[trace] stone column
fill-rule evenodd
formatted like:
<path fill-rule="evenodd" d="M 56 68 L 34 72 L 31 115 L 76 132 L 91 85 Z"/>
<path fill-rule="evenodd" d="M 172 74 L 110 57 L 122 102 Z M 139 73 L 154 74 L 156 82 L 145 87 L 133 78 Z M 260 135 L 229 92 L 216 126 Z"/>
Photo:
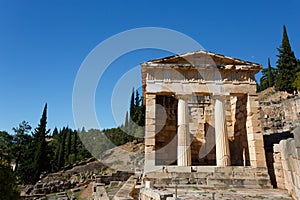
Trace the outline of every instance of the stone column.
<path fill-rule="evenodd" d="M 190 139 L 189 128 L 188 107 L 188 97 L 186 96 L 178 96 L 178 136 L 177 159 L 178 166 L 190 166 L 191 164 L 191 158 Z"/>
<path fill-rule="evenodd" d="M 226 105 L 225 102 L 226 99 L 224 95 L 216 95 L 215 97 L 214 95 L 215 102 L 215 106 L 214 110 L 215 114 L 215 128 L 216 148 L 216 158 L 217 166 L 221 166 L 222 167 L 226 166 L 230 166 L 230 153 L 229 146 L 227 129 L 226 125 L 225 114 Z"/>

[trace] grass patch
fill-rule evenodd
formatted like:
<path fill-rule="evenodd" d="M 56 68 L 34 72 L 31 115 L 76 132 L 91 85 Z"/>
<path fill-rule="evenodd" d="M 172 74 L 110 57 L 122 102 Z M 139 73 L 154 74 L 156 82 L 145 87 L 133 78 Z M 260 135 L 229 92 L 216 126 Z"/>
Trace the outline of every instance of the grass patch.
<path fill-rule="evenodd" d="M 263 199 L 265 199 L 265 197 L 261 196 L 254 196 L 254 198 Z"/>
<path fill-rule="evenodd" d="M 193 186 L 193 190 L 198 190 L 200 189 L 196 186 Z"/>
<path fill-rule="evenodd" d="M 124 163 L 124 161 L 118 159 L 114 161 L 115 166 L 116 165 L 119 165 Z"/>

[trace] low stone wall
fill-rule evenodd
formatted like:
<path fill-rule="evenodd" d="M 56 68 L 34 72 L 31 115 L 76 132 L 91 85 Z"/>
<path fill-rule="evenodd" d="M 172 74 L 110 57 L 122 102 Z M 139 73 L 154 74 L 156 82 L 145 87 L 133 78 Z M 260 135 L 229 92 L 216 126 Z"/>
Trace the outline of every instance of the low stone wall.
<path fill-rule="evenodd" d="M 173 193 L 163 191 L 147 188 L 143 188 L 140 193 L 140 199 L 143 200 L 167 200 L 168 197 L 173 197 Z"/>
<path fill-rule="evenodd" d="M 113 198 L 113 200 L 134 200 L 133 195 L 135 188 L 135 187 L 137 183 L 137 177 L 133 176 L 132 175 L 120 189 L 117 193 Z"/>
<path fill-rule="evenodd" d="M 296 199 L 300 199 L 300 128 L 297 128 L 294 132 L 294 139 L 290 138 L 290 139 L 280 141 L 280 143 L 274 145 L 274 170 L 276 178 L 277 187 L 283 189 L 287 189 L 290 194 Z"/>
<path fill-rule="evenodd" d="M 123 182 L 129 179 L 130 175 L 131 176 L 135 174 L 131 172 L 122 171 L 118 171 L 116 172 L 111 174 L 105 175 L 99 175 L 95 177 L 97 183 L 105 183 L 103 184 L 108 185 L 113 181 L 121 181 Z"/>

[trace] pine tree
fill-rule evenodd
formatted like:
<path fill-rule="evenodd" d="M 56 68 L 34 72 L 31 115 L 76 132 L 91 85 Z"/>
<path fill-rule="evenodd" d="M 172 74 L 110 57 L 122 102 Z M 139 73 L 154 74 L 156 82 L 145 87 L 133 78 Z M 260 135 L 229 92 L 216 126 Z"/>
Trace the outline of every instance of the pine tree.
<path fill-rule="evenodd" d="M 29 141 L 31 139 L 29 135 L 28 136 L 29 131 L 30 133 L 31 127 L 28 122 L 24 121 L 22 121 L 17 128 L 13 128 L 13 130 L 16 134 L 14 135 L 13 140 L 14 145 L 13 148 L 13 152 L 15 159 L 15 171 L 17 171 L 22 158 L 25 152 L 26 145 Z"/>
<path fill-rule="evenodd" d="M 33 135 L 34 135 L 34 140 L 36 148 L 35 155 L 34 153 L 34 158 L 33 169 L 35 173 L 34 172 L 33 180 L 36 181 L 38 180 L 42 172 L 47 172 L 49 169 L 50 163 L 48 155 L 46 139 L 46 135 L 48 134 L 50 130 L 47 130 L 46 126 L 47 122 L 47 104 L 45 104 L 45 105 L 42 116 L 40 120 L 40 122 Z"/>
<path fill-rule="evenodd" d="M 13 137 L 6 132 L 4 131 L 0 131 L 0 161 L 5 161 L 10 164 L 11 159 L 12 157 L 11 152 L 12 154 L 12 143 Z"/>
<path fill-rule="evenodd" d="M 297 61 L 295 57 L 294 53 L 291 48 L 289 40 L 286 29 L 285 25 L 283 28 L 283 34 L 281 46 L 277 49 L 279 53 L 277 63 L 278 74 L 276 75 L 275 84 L 275 88 L 280 91 L 286 91 L 289 93 L 293 93 L 296 89 L 292 84 L 295 80 L 296 79 L 296 75 L 299 70 L 297 66 Z"/>
<path fill-rule="evenodd" d="M 0 160 L 0 194 L 1 200 L 12 200 L 19 199 L 19 196 L 20 194 L 16 180 L 16 178 L 11 169 L 9 164 L 4 162 Z"/>

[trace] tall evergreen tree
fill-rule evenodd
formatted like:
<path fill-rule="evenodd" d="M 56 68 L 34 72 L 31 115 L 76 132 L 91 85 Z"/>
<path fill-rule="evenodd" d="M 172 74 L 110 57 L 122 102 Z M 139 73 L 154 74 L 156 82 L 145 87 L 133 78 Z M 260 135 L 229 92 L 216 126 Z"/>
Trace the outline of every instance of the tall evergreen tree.
<path fill-rule="evenodd" d="M 295 57 L 294 53 L 291 48 L 288 36 L 285 25 L 283 28 L 283 34 L 281 46 L 277 49 L 279 53 L 278 55 L 277 66 L 278 74 L 276 75 L 275 84 L 275 88 L 280 91 L 286 91 L 289 93 L 293 93 L 296 89 L 292 84 L 296 78 L 296 75 L 299 70 L 297 66 L 297 61 Z"/>
<path fill-rule="evenodd" d="M 127 128 L 129 123 L 128 115 L 128 111 L 126 112 L 125 121 L 125 128 Z"/>
<path fill-rule="evenodd" d="M 134 94 L 135 96 L 134 89 L 133 87 L 132 91 L 130 105 L 130 121 L 132 121 L 134 116 L 135 110 L 135 99 Z"/>
<path fill-rule="evenodd" d="M 66 150 L 65 161 L 69 162 L 69 157 L 71 153 L 72 139 L 72 130 L 68 128 L 67 127 L 67 132 L 66 141 L 67 145 L 66 143 Z"/>
<path fill-rule="evenodd" d="M 45 172 L 49 171 L 50 162 L 49 160 L 47 146 L 46 140 L 46 136 L 50 131 L 51 130 L 47 130 L 47 104 L 45 104 L 45 105 L 42 116 L 40 120 L 40 122 L 33 135 L 34 135 L 34 141 L 36 146 L 36 150 L 34 156 L 34 160 L 33 167 L 35 174 L 34 172 L 33 180 L 36 181 L 38 180 L 42 172 L 47 171 Z"/>
<path fill-rule="evenodd" d="M 53 139 L 51 143 L 51 145 L 53 153 L 53 158 L 51 159 L 53 159 L 51 163 L 52 167 L 52 171 L 57 171 L 59 168 L 59 163 L 58 163 L 60 148 L 60 137 L 58 131 L 59 130 L 55 127 L 52 134 Z"/>
<path fill-rule="evenodd" d="M 65 164 L 65 147 L 66 133 L 65 128 L 63 128 L 60 135 L 61 135 L 60 145 L 60 149 L 59 147 L 60 151 L 59 153 L 58 164 L 59 168 L 63 167 Z"/>
<path fill-rule="evenodd" d="M 136 90 L 135 100 L 135 104 L 134 107 L 136 108 L 140 106 L 140 98 L 138 90 Z"/>
<path fill-rule="evenodd" d="M 74 160 L 77 160 L 78 149 L 77 144 L 78 146 L 78 136 L 77 131 L 74 131 L 74 139 L 73 146 Z"/>

